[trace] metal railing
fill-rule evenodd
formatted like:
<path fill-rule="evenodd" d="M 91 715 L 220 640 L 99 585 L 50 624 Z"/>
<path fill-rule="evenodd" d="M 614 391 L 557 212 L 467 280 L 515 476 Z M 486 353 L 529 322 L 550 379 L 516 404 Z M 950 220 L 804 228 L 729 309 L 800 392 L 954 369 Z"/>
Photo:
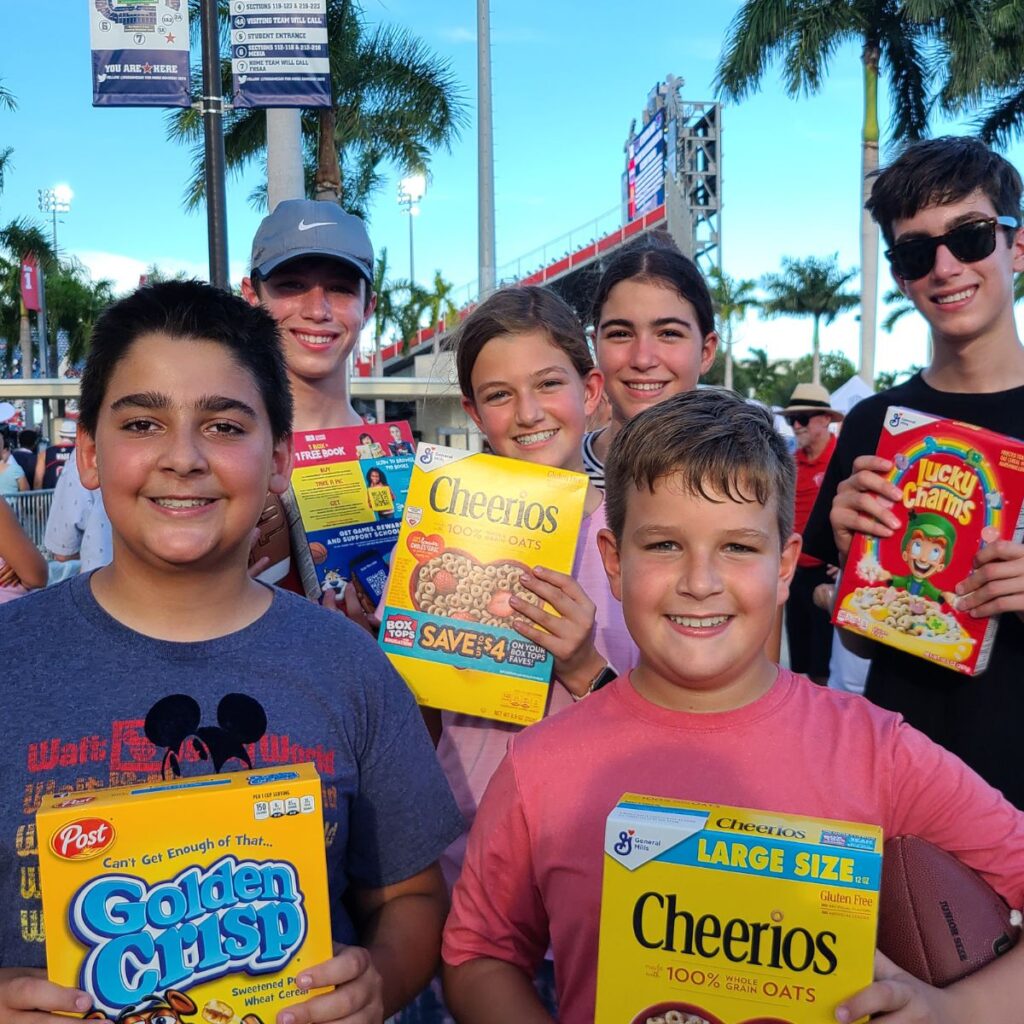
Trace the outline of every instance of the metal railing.
<path fill-rule="evenodd" d="M 44 547 L 44 536 L 46 524 L 52 502 L 54 490 L 50 489 L 33 490 L 4 496 L 14 511 L 19 522 L 39 549 Z"/>

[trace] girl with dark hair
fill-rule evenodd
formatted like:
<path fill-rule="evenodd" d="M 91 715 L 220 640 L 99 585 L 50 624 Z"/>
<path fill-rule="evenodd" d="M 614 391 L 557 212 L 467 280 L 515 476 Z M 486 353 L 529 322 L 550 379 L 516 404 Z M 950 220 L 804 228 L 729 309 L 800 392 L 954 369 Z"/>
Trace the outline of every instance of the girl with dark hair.
<path fill-rule="evenodd" d="M 586 435 L 583 445 L 584 469 L 598 487 L 604 488 L 604 464 L 611 442 L 619 431 L 634 415 L 680 392 L 691 390 L 713 363 L 718 342 L 710 293 L 699 268 L 669 241 L 655 238 L 626 248 L 612 258 L 600 280 L 593 305 L 594 346 L 613 414 L 609 425 Z"/>

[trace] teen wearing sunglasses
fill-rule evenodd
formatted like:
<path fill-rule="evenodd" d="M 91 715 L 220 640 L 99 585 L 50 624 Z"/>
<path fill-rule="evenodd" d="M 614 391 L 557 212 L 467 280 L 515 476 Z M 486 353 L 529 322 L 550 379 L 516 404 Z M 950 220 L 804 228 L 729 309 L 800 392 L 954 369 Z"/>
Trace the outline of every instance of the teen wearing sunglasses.
<path fill-rule="evenodd" d="M 892 464 L 873 455 L 887 406 L 902 405 L 1024 438 L 1024 352 L 1016 328 L 1013 307 L 1014 275 L 1024 269 L 1024 230 L 1019 229 L 1023 181 L 1013 166 L 975 139 L 947 137 L 916 143 L 876 177 L 867 206 L 884 234 L 894 280 L 924 318 L 932 335 L 932 363 L 904 384 L 862 401 L 849 413 L 805 534 L 805 550 L 830 563 L 845 556 L 854 530 L 881 537 L 892 535 L 895 519 L 890 510 L 901 494 L 884 479 Z M 1024 545 L 1001 541 L 983 547 L 976 557 L 972 574 L 956 586 L 959 606 L 980 618 L 1004 612 L 989 665 L 983 674 L 971 678 L 891 648 L 866 642 L 873 659 L 865 694 L 880 705 L 903 713 L 908 721 L 960 756 L 1019 807 L 1024 808 L 1024 774 L 1018 765 L 1019 724 L 1024 718 Z"/>

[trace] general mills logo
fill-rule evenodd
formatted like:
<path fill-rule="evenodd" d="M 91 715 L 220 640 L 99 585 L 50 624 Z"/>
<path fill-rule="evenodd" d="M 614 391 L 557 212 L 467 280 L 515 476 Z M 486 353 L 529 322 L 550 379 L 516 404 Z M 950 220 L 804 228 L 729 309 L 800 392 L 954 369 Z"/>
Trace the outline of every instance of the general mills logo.
<path fill-rule="evenodd" d="M 624 830 L 619 832 L 618 841 L 614 846 L 614 851 L 621 856 L 627 856 L 632 852 L 633 844 L 633 836 L 636 830 Z"/>
<path fill-rule="evenodd" d="M 892 428 L 896 428 L 900 426 L 905 417 L 901 410 L 894 410 L 889 420 L 889 426 Z"/>
<path fill-rule="evenodd" d="M 434 455 L 434 448 L 431 446 L 423 446 L 419 453 L 419 461 L 424 465 L 428 465 L 433 461 Z"/>

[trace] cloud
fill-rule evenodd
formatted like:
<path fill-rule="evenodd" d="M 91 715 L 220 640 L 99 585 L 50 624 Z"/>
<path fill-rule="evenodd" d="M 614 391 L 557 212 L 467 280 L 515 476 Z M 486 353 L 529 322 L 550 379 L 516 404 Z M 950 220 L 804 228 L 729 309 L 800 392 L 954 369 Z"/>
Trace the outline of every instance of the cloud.
<path fill-rule="evenodd" d="M 453 27 L 443 28 L 438 30 L 438 35 L 447 42 L 454 43 L 475 43 L 477 36 L 475 28 L 468 28 L 464 26 L 455 26 Z"/>
<path fill-rule="evenodd" d="M 156 255 L 145 261 L 126 255 L 101 251 L 85 250 L 73 253 L 85 265 L 94 281 L 105 279 L 113 281 L 115 293 L 129 292 L 139 286 L 141 276 L 154 264 L 168 276 L 183 272 L 189 276 L 204 280 L 208 279 L 208 264 L 204 262 L 189 261 L 176 258 Z M 232 282 L 239 282 L 247 272 L 247 265 L 243 262 L 232 261 L 230 265 L 230 275 Z"/>

